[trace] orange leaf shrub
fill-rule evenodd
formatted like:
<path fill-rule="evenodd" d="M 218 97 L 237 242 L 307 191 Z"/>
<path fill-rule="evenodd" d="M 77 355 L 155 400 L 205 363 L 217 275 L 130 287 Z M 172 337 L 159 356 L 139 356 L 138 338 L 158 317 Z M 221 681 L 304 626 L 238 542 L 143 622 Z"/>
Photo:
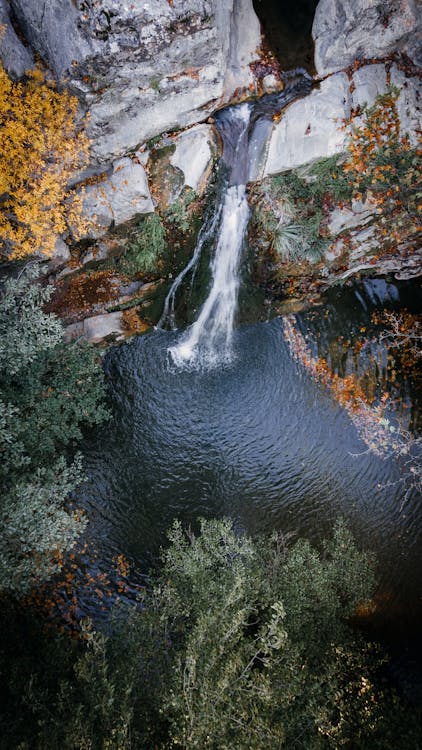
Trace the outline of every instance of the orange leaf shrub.
<path fill-rule="evenodd" d="M 4 257 L 19 258 L 41 251 L 47 255 L 52 255 L 57 236 L 66 230 L 65 216 L 67 211 L 65 201 L 69 179 L 79 169 L 86 165 L 88 153 L 88 140 L 83 128 L 77 124 L 77 99 L 65 90 L 61 90 L 38 68 L 28 73 L 25 81 L 13 82 L 0 63 L 0 252 Z M 81 200 L 72 201 L 70 220 L 83 224 L 80 213 Z"/>

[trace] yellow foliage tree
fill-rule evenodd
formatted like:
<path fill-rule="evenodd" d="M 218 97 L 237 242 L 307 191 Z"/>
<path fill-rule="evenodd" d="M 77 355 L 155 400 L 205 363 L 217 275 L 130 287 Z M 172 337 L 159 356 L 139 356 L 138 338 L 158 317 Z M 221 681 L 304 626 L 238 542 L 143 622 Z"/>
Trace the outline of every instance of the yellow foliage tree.
<path fill-rule="evenodd" d="M 67 183 L 73 173 L 87 164 L 88 140 L 85 131 L 77 123 L 77 99 L 65 90 L 61 90 L 39 69 L 29 72 L 23 82 L 13 82 L 0 63 L 0 250 L 2 257 L 19 258 L 41 251 L 47 255 L 51 255 L 58 235 L 66 230 L 65 216 L 74 224 L 81 223 L 81 200 L 74 200 L 66 206 Z"/>

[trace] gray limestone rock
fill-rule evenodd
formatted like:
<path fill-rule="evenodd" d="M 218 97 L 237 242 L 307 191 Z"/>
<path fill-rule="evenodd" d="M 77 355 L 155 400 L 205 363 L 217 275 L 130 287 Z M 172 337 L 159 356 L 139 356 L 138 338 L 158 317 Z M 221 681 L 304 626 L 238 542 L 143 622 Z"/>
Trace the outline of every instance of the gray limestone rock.
<path fill-rule="evenodd" d="M 86 340 L 90 343 L 99 343 L 111 335 L 118 340 L 124 337 L 125 331 L 123 324 L 123 314 L 120 310 L 116 312 L 107 313 L 90 317 L 82 321 L 67 326 L 64 333 L 64 340 L 67 342 L 77 339 L 82 338 Z"/>
<path fill-rule="evenodd" d="M 412 146 L 416 147 L 419 142 L 420 132 L 422 128 L 421 118 L 422 88 L 420 78 L 414 77 L 406 77 L 405 73 L 398 68 L 397 65 L 393 64 L 390 71 L 391 80 L 391 84 L 400 89 L 400 93 L 397 102 L 397 108 L 400 120 L 401 131 L 402 135 L 408 134 Z"/>
<path fill-rule="evenodd" d="M 343 73 L 338 73 L 322 82 L 320 88 L 301 100 L 295 102 L 289 106 L 279 122 L 274 125 L 270 138 L 267 158 L 263 176 L 272 175 L 289 170 L 317 159 L 324 158 L 340 152 L 344 149 L 345 131 L 340 129 L 342 119 L 350 117 L 351 105 L 351 97 L 348 77 Z"/>
<path fill-rule="evenodd" d="M 316 10 L 312 32 L 315 45 L 315 64 L 318 75 L 323 76 L 344 69 L 355 60 L 377 57 L 383 58 L 396 51 L 407 51 L 415 62 L 420 54 L 420 33 L 422 21 L 422 6 L 419 0 L 320 0 Z"/>
<path fill-rule="evenodd" d="M 351 208 L 345 207 L 336 207 L 330 214 L 328 225 L 328 229 L 331 235 L 335 236 L 346 230 L 353 229 L 364 225 L 371 220 L 374 215 L 376 207 L 368 200 L 364 202 L 358 201 L 353 201 Z"/>
<path fill-rule="evenodd" d="M 330 156 L 344 150 L 348 130 L 341 127 L 342 121 L 349 119 L 352 108 L 365 103 L 372 106 L 377 96 L 387 90 L 387 76 L 384 64 L 374 64 L 361 67 L 352 74 L 353 94 L 350 93 L 350 83 L 346 73 L 336 73 L 321 82 L 319 90 L 314 91 L 307 97 L 295 102 L 287 108 L 280 121 L 273 126 L 269 136 L 266 161 L 262 176 L 272 175 L 302 166 L 309 162 Z M 400 90 L 397 106 L 402 133 L 408 135 L 412 145 L 416 146 L 421 126 L 421 85 L 418 77 L 409 77 L 393 63 L 390 70 L 391 83 Z M 260 176 L 256 171 L 249 178 L 256 179 Z"/>
<path fill-rule="evenodd" d="M 367 103 L 373 103 L 378 95 L 385 93 L 387 86 L 387 78 L 385 64 L 379 64 L 367 65 L 360 68 L 353 73 L 354 90 L 352 96 L 353 107 L 361 106 Z"/>
<path fill-rule="evenodd" d="M 128 221 L 138 214 L 154 212 L 154 207 L 149 190 L 146 172 L 141 164 L 126 157 L 115 162 L 111 173 L 108 178 L 97 183 L 88 185 L 82 191 L 83 215 L 87 220 L 92 220 L 92 224 L 87 231 L 82 233 L 75 227 L 70 227 L 73 235 L 79 239 L 86 238 L 98 238 L 104 235 L 113 224 L 121 224 Z"/>
<path fill-rule="evenodd" d="M 61 237 L 58 237 L 56 241 L 52 257 L 53 260 L 57 260 L 61 262 L 66 262 L 70 259 L 71 255 L 70 250 L 68 246 Z"/>
<path fill-rule="evenodd" d="M 97 0 L 93 2 L 76 0 L 10 0 L 15 14 L 27 39 L 58 77 L 68 77 L 84 108 L 90 111 L 89 131 L 92 141 L 92 157 L 98 163 L 108 163 L 129 152 L 159 133 L 191 125 L 206 118 L 219 102 L 229 101 L 238 87 L 248 87 L 253 80 L 249 64 L 258 57 L 256 49 L 260 46 L 260 28 L 251 0 L 179 0 L 173 4 L 165 0 L 151 0 L 142 3 L 125 0 Z"/>
<path fill-rule="evenodd" d="M 212 126 L 205 124 L 201 124 L 193 127 L 183 132 L 175 138 L 175 150 L 170 157 L 170 161 L 171 165 L 181 170 L 184 176 L 184 184 L 188 187 L 192 188 L 196 193 L 201 194 L 206 186 L 207 180 L 209 176 L 213 160 L 213 153 L 215 153 L 217 148 L 215 134 Z"/>
<path fill-rule="evenodd" d="M 20 78 L 26 70 L 33 68 L 35 63 L 32 52 L 21 42 L 14 29 L 10 19 L 9 12 L 10 8 L 7 0 L 0 0 L 0 58 L 4 67 L 11 77 L 15 79 Z"/>

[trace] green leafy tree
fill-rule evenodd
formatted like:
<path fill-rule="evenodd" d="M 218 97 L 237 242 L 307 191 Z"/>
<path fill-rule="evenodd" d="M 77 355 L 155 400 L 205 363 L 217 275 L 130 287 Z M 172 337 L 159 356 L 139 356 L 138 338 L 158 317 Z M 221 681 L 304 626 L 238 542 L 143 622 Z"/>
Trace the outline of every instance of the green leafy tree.
<path fill-rule="evenodd" d="M 220 750 L 278 748 L 310 750 L 418 750 L 421 738 L 415 719 L 392 692 L 380 685 L 377 669 L 382 660 L 376 647 L 366 644 L 349 623 L 357 605 L 373 593 L 374 581 L 371 567 L 342 522 L 335 527 L 333 538 L 319 551 L 303 540 L 289 547 L 280 535 L 256 541 L 236 534 L 230 521 L 203 521 L 200 535 L 187 534 L 177 522 L 170 533 L 170 546 L 163 555 L 162 566 L 140 606 L 127 605 L 116 608 L 115 619 L 106 636 L 85 623 L 79 643 L 64 636 L 47 636 L 24 614 L 24 627 L 30 628 L 24 643 L 38 639 L 39 648 L 19 648 L 12 668 L 3 650 L 13 651 L 23 627 L 10 627 L 6 614 L 0 615 L 0 664 L 7 687 L 4 707 L 8 714 L 0 724 L 3 737 L 18 740 L 20 750 L 73 750 L 80 747 L 95 750 L 203 749 Z"/>
<path fill-rule="evenodd" d="M 81 435 L 81 426 L 101 422 L 107 413 L 100 403 L 104 393 L 101 368 L 93 351 L 86 346 L 64 344 L 62 327 L 56 316 L 43 312 L 43 304 L 50 300 L 51 287 L 43 288 L 37 281 L 38 269 L 34 266 L 25 270 L 18 279 L 6 281 L 0 305 L 0 478 L 3 490 L 0 508 L 0 524 L 4 530 L 0 544 L 0 589 L 21 593 L 26 591 L 35 583 L 43 580 L 60 568 L 63 552 L 70 548 L 85 523 L 80 516 L 66 508 L 64 503 L 68 495 L 81 481 L 80 457 L 70 458 Z"/>

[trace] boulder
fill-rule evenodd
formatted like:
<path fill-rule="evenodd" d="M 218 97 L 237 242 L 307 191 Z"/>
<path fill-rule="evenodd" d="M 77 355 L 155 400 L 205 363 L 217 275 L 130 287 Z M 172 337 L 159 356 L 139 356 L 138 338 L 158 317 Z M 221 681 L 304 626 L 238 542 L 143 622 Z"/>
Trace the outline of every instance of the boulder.
<path fill-rule="evenodd" d="M 9 16 L 9 5 L 7 0 L 0 0 L 0 58 L 4 67 L 11 77 L 15 79 L 20 78 L 26 70 L 33 68 L 35 64 L 34 58 L 32 52 L 21 42 L 14 29 Z"/>
<path fill-rule="evenodd" d="M 76 239 L 91 238 L 95 239 L 104 235 L 114 224 L 118 225 L 128 221 L 138 214 L 154 212 L 154 207 L 149 190 L 147 176 L 143 167 L 139 162 L 126 157 L 114 162 L 110 176 L 96 183 L 85 186 L 82 190 L 77 192 L 78 197 L 82 196 L 82 215 L 90 222 L 88 227 L 81 230 L 75 226 L 70 227 L 72 234 Z"/>
<path fill-rule="evenodd" d="M 123 338 L 125 334 L 125 330 L 123 322 L 123 314 L 120 310 L 116 312 L 107 313 L 90 317 L 80 322 L 72 324 L 66 327 L 64 334 L 64 340 L 67 342 L 80 338 L 84 339 L 90 343 L 98 343 L 110 336 L 118 339 Z"/>
<path fill-rule="evenodd" d="M 184 185 L 193 189 L 196 193 L 201 194 L 205 188 L 211 171 L 213 160 L 213 154 L 216 153 L 217 145 L 214 130 L 211 125 L 202 124 L 189 129 L 183 132 L 176 137 L 174 141 L 176 147 L 170 158 L 170 164 L 174 167 L 178 168 L 184 174 Z"/>
<path fill-rule="evenodd" d="M 206 119 L 217 105 L 230 100 L 238 88 L 246 88 L 254 81 L 249 64 L 258 57 L 257 50 L 260 46 L 260 27 L 251 0 L 193 0 L 134 2 L 126 0 L 98 0 L 94 3 L 76 3 L 72 0 L 10 0 L 14 12 L 28 41 L 58 78 L 67 77 L 85 109 L 90 110 L 89 131 L 92 141 L 92 156 L 96 163 L 108 163 L 129 152 L 159 133 L 187 126 Z"/>
<path fill-rule="evenodd" d="M 273 126 L 269 142 L 268 154 L 264 169 L 264 176 L 271 175 L 292 169 L 317 159 L 324 158 L 340 152 L 344 149 L 345 131 L 340 129 L 342 119 L 350 117 L 351 107 L 351 97 L 348 77 L 343 73 L 339 73 L 321 82 L 319 90 L 314 91 L 308 96 L 290 105 L 280 120 Z"/>
<path fill-rule="evenodd" d="M 420 47 L 421 41 L 420 32 L 422 20 L 422 4 L 416 0 L 320 0 L 315 13 L 312 31 L 315 47 L 315 65 L 318 75 L 322 77 L 346 68 L 357 59 L 383 58 L 397 51 L 408 52 L 414 62 L 421 57 Z"/>

